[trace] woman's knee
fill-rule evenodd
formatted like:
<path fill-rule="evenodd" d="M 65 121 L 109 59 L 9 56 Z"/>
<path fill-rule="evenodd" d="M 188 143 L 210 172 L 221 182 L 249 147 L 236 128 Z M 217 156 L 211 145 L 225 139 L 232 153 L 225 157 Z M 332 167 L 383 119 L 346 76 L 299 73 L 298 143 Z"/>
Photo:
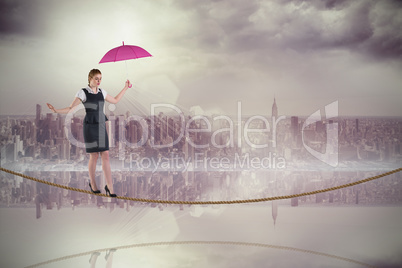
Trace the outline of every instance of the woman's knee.
<path fill-rule="evenodd" d="M 90 153 L 90 161 L 97 161 L 98 157 L 99 157 L 99 153 Z"/>
<path fill-rule="evenodd" d="M 109 151 L 105 151 L 101 152 L 101 157 L 102 161 L 109 161 Z"/>

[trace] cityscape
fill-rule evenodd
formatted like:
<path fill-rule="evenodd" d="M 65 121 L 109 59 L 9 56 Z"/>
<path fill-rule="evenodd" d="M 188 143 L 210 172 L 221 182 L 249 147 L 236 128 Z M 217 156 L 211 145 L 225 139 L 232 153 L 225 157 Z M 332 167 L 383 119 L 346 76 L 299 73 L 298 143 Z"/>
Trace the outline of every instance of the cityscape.
<path fill-rule="evenodd" d="M 112 174 L 116 195 L 123 196 L 159 200 L 208 201 L 250 199 L 301 193 L 337 186 L 370 177 L 400 167 L 402 162 L 401 146 L 402 118 L 354 117 L 338 117 L 327 120 L 321 118 L 313 124 L 306 125 L 306 117 L 292 116 L 278 116 L 278 104 L 274 98 L 270 120 L 260 116 L 243 116 L 232 121 L 231 117 L 223 116 L 209 117 L 192 114 L 167 114 L 160 112 L 156 115 L 133 118 L 129 112 L 123 115 L 107 114 Z M 83 189 L 88 189 L 88 156 L 83 145 L 82 125 L 83 115 L 64 116 L 51 113 L 42 114 L 42 106 L 37 104 L 35 116 L 2 116 L 0 122 L 1 156 L 1 167 L 55 183 Z M 0 205 L 4 207 L 36 207 L 36 217 L 40 218 L 44 210 L 66 207 L 89 206 L 101 208 L 130 210 L 132 206 L 146 206 L 157 207 L 162 211 L 167 205 L 119 200 L 70 191 L 35 182 L 1 172 Z M 294 206 L 317 205 L 337 206 L 354 205 L 402 205 L 402 187 L 400 172 L 368 183 L 325 193 L 272 202 L 273 217 L 275 221 L 278 204 Z M 337 130 L 337 145 L 336 156 L 339 160 L 335 168 L 320 159 L 316 159 L 307 148 L 311 148 L 321 154 L 328 150 L 330 128 Z M 102 189 L 105 182 L 99 159 L 96 174 L 97 185 Z M 180 210 L 185 210 L 188 206 L 180 205 Z"/>

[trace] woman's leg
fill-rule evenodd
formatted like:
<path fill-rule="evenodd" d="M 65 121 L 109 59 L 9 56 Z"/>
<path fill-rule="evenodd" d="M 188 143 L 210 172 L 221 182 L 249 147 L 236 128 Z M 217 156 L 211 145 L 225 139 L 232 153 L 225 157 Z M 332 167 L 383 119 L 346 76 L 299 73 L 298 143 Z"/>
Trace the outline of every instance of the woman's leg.
<path fill-rule="evenodd" d="M 106 183 L 109 189 L 111 194 L 114 194 L 113 184 L 111 174 L 111 170 L 109 158 L 109 151 L 104 151 L 100 153 L 101 155 L 102 167 L 105 177 Z"/>
<path fill-rule="evenodd" d="M 105 257 L 106 261 L 107 259 L 106 268 L 110 268 L 112 267 L 113 259 L 113 254 L 116 250 L 117 249 L 112 249 L 108 251 Z"/>
<path fill-rule="evenodd" d="M 99 252 L 95 252 L 93 253 L 92 253 L 89 261 L 91 266 L 91 268 L 95 268 L 97 258 L 100 254 Z"/>
<path fill-rule="evenodd" d="M 96 166 L 99 154 L 98 152 L 93 152 L 95 153 L 90 153 L 90 157 L 88 165 L 90 181 L 92 188 L 94 191 L 98 189 L 96 185 L 95 176 Z"/>

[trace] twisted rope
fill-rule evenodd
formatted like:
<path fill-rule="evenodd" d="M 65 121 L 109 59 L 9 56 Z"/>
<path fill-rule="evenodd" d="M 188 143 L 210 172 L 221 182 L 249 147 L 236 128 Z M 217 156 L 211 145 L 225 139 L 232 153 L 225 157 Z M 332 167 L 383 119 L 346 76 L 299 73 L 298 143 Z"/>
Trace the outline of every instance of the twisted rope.
<path fill-rule="evenodd" d="M 257 247 L 275 249 L 292 251 L 299 252 L 321 256 L 331 258 L 348 262 L 361 265 L 367 267 L 374 267 L 374 266 L 358 261 L 351 259 L 335 255 L 309 250 L 291 247 L 266 244 L 258 243 L 238 242 L 234 241 L 173 241 L 171 242 L 162 242 L 146 243 L 123 246 L 111 248 L 101 249 L 81 253 L 62 257 L 50 260 L 26 267 L 26 268 L 30 268 L 37 267 L 52 263 L 74 258 L 80 257 L 94 253 L 112 250 L 125 249 L 145 247 L 156 246 L 162 246 L 185 245 L 229 245 L 240 246 Z"/>
<path fill-rule="evenodd" d="M 358 181 L 337 186 L 319 190 L 308 192 L 290 195 L 279 196 L 262 198 L 256 199 L 236 200 L 224 201 L 186 201 L 164 200 L 160 200 L 137 198 L 132 197 L 120 196 L 114 197 L 118 199 L 149 203 L 175 204 L 194 205 L 208 205 L 231 204 L 254 203 L 293 198 L 317 194 L 336 190 L 353 186 L 374 180 L 402 171 L 402 167 L 394 170 L 371 177 Z M 110 197 L 105 194 L 95 194 L 90 191 L 58 184 L 39 179 L 20 173 L 0 167 L 1 171 L 34 181 L 60 188 L 68 190 L 73 191 L 105 197 Z"/>

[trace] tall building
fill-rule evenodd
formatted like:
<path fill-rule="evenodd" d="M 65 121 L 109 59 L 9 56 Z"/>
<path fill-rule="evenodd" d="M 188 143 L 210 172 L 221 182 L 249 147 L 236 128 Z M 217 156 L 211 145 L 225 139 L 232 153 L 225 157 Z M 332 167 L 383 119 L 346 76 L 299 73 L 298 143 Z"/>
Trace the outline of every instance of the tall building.
<path fill-rule="evenodd" d="M 20 137 L 21 136 L 17 135 L 15 136 L 14 137 L 14 142 L 16 146 L 16 154 L 18 155 L 19 152 L 23 153 L 24 152 L 23 147 L 23 142 Z"/>
<path fill-rule="evenodd" d="M 118 142 L 119 144 L 120 147 L 122 145 L 120 144 L 124 141 L 122 136 L 121 138 L 120 135 L 120 134 L 124 135 L 124 128 L 123 130 L 124 124 L 124 116 L 120 115 L 115 118 L 115 122 L 114 122 L 115 127 L 116 128 L 112 129 L 114 134 L 114 142 Z M 112 138 L 109 138 L 109 142 L 111 139 Z M 112 136 L 112 134 L 109 135 Z"/>
<path fill-rule="evenodd" d="M 17 145 L 14 143 L 8 143 L 10 144 L 6 144 L 1 147 L 1 154 L 0 152 L 1 158 L 1 162 L 2 164 L 8 162 L 15 162 L 17 159 L 18 152 L 17 151 Z"/>
<path fill-rule="evenodd" d="M 128 125 L 128 135 L 127 139 L 131 144 L 135 144 L 137 141 L 137 133 L 135 121 L 130 121 Z"/>
<path fill-rule="evenodd" d="M 357 119 L 356 118 L 355 123 L 356 132 L 359 132 L 359 119 Z"/>
<path fill-rule="evenodd" d="M 175 127 L 175 123 L 173 119 L 173 118 L 170 117 L 168 120 L 167 127 L 168 134 L 167 135 L 173 138 L 174 141 L 175 134 L 175 130 L 174 125 Z"/>
<path fill-rule="evenodd" d="M 67 141 L 63 140 L 59 145 L 58 143 L 58 153 L 59 159 L 66 160 L 70 160 L 70 152 L 71 154 L 70 147 L 70 143 Z"/>
<path fill-rule="evenodd" d="M 167 116 L 166 116 L 162 114 L 161 119 L 160 117 L 161 125 L 161 136 L 162 140 L 166 139 L 168 131 L 168 120 Z"/>
<path fill-rule="evenodd" d="M 64 122 L 63 118 L 61 114 L 57 114 L 56 125 L 57 123 L 56 127 L 57 126 L 58 137 L 65 138 Z"/>
<path fill-rule="evenodd" d="M 275 97 L 274 98 L 274 102 L 272 106 L 272 117 L 275 117 L 277 120 L 278 116 L 278 110 Z"/>
<path fill-rule="evenodd" d="M 291 119 L 291 133 L 294 140 L 296 139 L 298 132 L 299 128 L 298 117 L 296 116 L 292 116 Z"/>
<path fill-rule="evenodd" d="M 114 115 L 110 115 L 109 118 L 109 123 L 107 125 L 108 131 L 109 145 L 110 147 L 114 147 L 115 145 L 115 132 L 119 131 L 117 130 L 119 129 L 115 127 L 117 126 L 118 127 L 115 122 L 116 117 Z"/>
<path fill-rule="evenodd" d="M 324 121 L 317 121 L 316 124 L 316 132 L 321 133 L 325 131 L 325 126 L 323 122 Z"/>
<path fill-rule="evenodd" d="M 41 117 L 41 105 L 37 104 L 36 107 L 36 124 L 38 125 L 40 121 Z"/>

